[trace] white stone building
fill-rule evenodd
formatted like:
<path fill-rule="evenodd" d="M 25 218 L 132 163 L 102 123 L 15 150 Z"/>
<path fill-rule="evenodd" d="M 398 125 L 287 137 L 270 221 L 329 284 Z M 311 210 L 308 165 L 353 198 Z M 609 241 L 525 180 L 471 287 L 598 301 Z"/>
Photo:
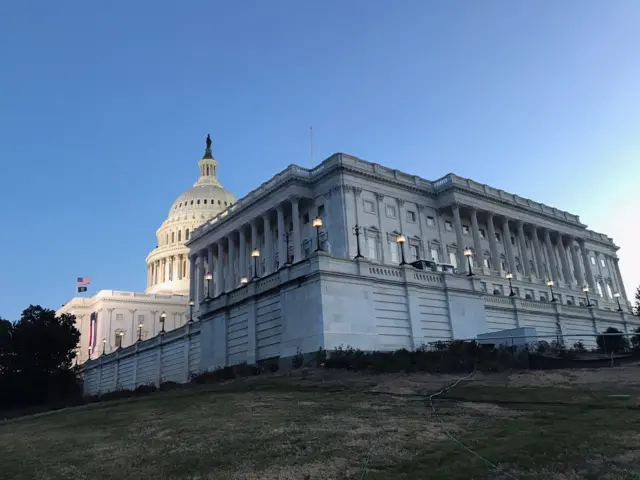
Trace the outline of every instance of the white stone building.
<path fill-rule="evenodd" d="M 191 311 L 189 307 L 189 265 L 187 259 L 188 249 L 185 244 L 194 229 L 223 211 L 235 202 L 235 197 L 223 188 L 218 179 L 218 164 L 211 152 L 211 141 L 208 136 L 205 154 L 199 162 L 199 177 L 194 186 L 181 194 L 171 207 L 167 218 L 156 232 L 157 246 L 147 257 L 147 287 L 144 293 L 113 290 L 103 290 L 91 297 L 76 297 L 61 307 L 57 313 L 70 313 L 76 316 L 78 328 L 81 334 L 77 363 L 84 363 L 90 356 L 94 358 L 104 353 L 110 353 L 121 347 L 126 348 L 141 339 L 145 340 L 156 335 L 161 331 L 163 322 L 165 331 L 173 330 L 188 322 Z M 164 312 L 164 322 L 160 319 Z"/>
<path fill-rule="evenodd" d="M 637 317 L 628 315 L 628 301 L 618 266 L 617 247 L 608 236 L 587 229 L 578 216 L 451 174 L 433 182 L 343 154 L 335 154 L 311 170 L 292 165 L 191 232 L 187 245 L 189 252 L 190 298 L 194 299 L 196 322 L 88 363 L 85 367 L 85 389 L 87 394 L 165 381 L 187 382 L 192 373 L 244 362 L 253 363 L 343 346 L 369 350 L 412 349 L 440 339 L 466 339 L 510 329 L 534 329 L 538 339 L 595 346 L 595 336 L 610 326 L 629 332 L 638 327 Z M 421 270 L 409 264 L 419 259 L 434 260 L 441 266 Z M 467 260 L 472 262 L 473 275 L 468 275 Z M 321 219 L 322 227 L 314 228 L 314 218 Z M 457 273 L 448 273 L 447 263 L 457 269 Z M 358 258 L 358 238 L 362 256 Z"/>

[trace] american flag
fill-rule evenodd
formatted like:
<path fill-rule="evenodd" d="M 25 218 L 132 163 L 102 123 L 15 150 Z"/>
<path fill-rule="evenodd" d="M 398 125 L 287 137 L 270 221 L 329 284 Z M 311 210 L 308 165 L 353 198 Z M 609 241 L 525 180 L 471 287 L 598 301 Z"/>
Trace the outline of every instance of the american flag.
<path fill-rule="evenodd" d="M 90 278 L 80 277 L 78 277 L 77 280 L 77 286 L 85 286 L 90 284 Z"/>

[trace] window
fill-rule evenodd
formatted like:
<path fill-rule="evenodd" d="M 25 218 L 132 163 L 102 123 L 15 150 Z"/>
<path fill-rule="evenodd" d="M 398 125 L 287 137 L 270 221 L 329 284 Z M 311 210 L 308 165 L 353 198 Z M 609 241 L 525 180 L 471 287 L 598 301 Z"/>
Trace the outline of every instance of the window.
<path fill-rule="evenodd" d="M 525 240 L 525 248 L 529 249 L 530 247 L 530 243 L 528 239 L 526 237 Z"/>
<path fill-rule="evenodd" d="M 207 204 L 207 199 L 204 199 L 203 202 L 205 204 Z"/>
<path fill-rule="evenodd" d="M 485 239 L 486 237 L 485 238 L 485 233 L 484 229 L 479 229 L 479 235 L 481 239 Z"/>
<path fill-rule="evenodd" d="M 412 260 L 414 261 L 419 259 L 419 246 L 417 245 L 410 245 L 410 255 Z"/>
<path fill-rule="evenodd" d="M 601 267 L 606 268 L 605 260 L 601 258 L 600 261 L 600 263 Z"/>
<path fill-rule="evenodd" d="M 578 298 L 578 302 L 579 306 L 584 306 L 586 305 L 585 300 L 584 298 Z"/>
<path fill-rule="evenodd" d="M 200 199 L 198 199 L 197 202 L 198 206 L 200 203 Z"/>
<path fill-rule="evenodd" d="M 309 222 L 309 214 L 307 213 L 306 212 L 303 216 L 303 224 L 308 224 Z"/>
<path fill-rule="evenodd" d="M 451 266 L 452 264 L 454 268 L 457 268 L 457 258 L 456 253 L 452 252 L 449 252 L 449 259 Z"/>
<path fill-rule="evenodd" d="M 123 332 L 119 331 L 115 333 L 115 344 L 116 348 L 120 348 L 122 347 L 122 343 L 123 335 L 120 334 Z"/>
<path fill-rule="evenodd" d="M 464 225 L 462 227 L 463 234 L 466 235 L 470 235 L 470 230 L 468 226 Z"/>
<path fill-rule="evenodd" d="M 452 222 L 450 221 L 445 221 L 445 230 L 447 231 L 451 231 L 453 230 L 452 226 Z"/>
<path fill-rule="evenodd" d="M 590 260 L 591 264 L 595 266 L 596 264 L 596 262 L 595 257 L 591 256 L 590 255 Z"/>
<path fill-rule="evenodd" d="M 305 240 L 303 243 L 303 254 L 305 259 L 309 257 L 310 255 L 310 244 L 309 240 Z"/>
<path fill-rule="evenodd" d="M 606 290 L 609 297 L 610 298 L 612 299 L 613 297 L 613 293 L 610 284 L 606 283 Z"/>
<path fill-rule="evenodd" d="M 369 213 L 375 213 L 375 205 L 373 201 L 368 200 L 364 200 L 363 206 L 364 210 L 364 212 Z"/>
<path fill-rule="evenodd" d="M 575 305 L 575 300 L 573 296 L 567 295 L 566 300 L 566 304 L 569 305 Z"/>
<path fill-rule="evenodd" d="M 493 293 L 496 295 L 503 295 L 503 286 L 499 284 L 494 284 L 492 285 Z"/>
<path fill-rule="evenodd" d="M 501 269 L 504 271 L 508 271 L 506 261 L 504 260 L 503 259 L 500 263 Z"/>
<path fill-rule="evenodd" d="M 178 242 L 182 241 L 181 240 L 181 231 L 178 231 Z"/>
<path fill-rule="evenodd" d="M 171 235 L 171 242 L 174 243 L 175 243 L 175 232 L 172 232 Z"/>
<path fill-rule="evenodd" d="M 516 263 L 516 270 L 518 273 L 522 273 L 522 268 L 520 264 L 521 263 Z"/>
<path fill-rule="evenodd" d="M 545 292 L 539 292 L 539 300 L 542 301 L 547 301 L 547 293 Z"/>
<path fill-rule="evenodd" d="M 439 263 L 439 257 L 438 250 L 434 248 L 433 247 L 430 251 L 431 258 L 433 262 Z"/>
<path fill-rule="evenodd" d="M 500 243 L 501 242 L 501 238 L 499 233 L 495 233 L 495 237 L 496 241 Z"/>
<path fill-rule="evenodd" d="M 190 233 L 189 229 L 186 229 L 185 234 L 185 239 L 188 240 L 189 240 L 190 236 Z"/>
<path fill-rule="evenodd" d="M 600 296 L 604 296 L 604 294 L 601 282 L 597 280 L 596 285 L 598 293 Z"/>
<path fill-rule="evenodd" d="M 378 245 L 377 240 L 375 237 L 369 236 L 366 239 L 366 243 L 368 254 L 368 258 L 373 260 L 377 260 L 378 258 Z"/>
<path fill-rule="evenodd" d="M 407 210 L 406 215 L 408 223 L 409 222 L 415 223 L 416 221 L 416 213 L 413 211 Z"/>
<path fill-rule="evenodd" d="M 483 259 L 483 263 L 484 267 L 488 268 L 492 268 L 490 266 L 490 259 L 488 257 L 484 257 Z"/>
<path fill-rule="evenodd" d="M 482 292 L 487 293 L 488 293 L 487 287 L 487 283 L 483 281 L 481 283 L 480 281 L 481 287 Z"/>
<path fill-rule="evenodd" d="M 399 252 L 398 245 L 395 239 L 391 239 L 390 241 L 389 239 L 389 247 L 391 258 L 391 262 L 394 263 L 399 263 Z"/>
<path fill-rule="evenodd" d="M 516 245 L 515 241 L 515 237 L 514 236 L 510 236 L 511 243 L 514 247 Z"/>
<path fill-rule="evenodd" d="M 525 289 L 525 299 L 527 299 L 531 300 L 535 299 L 534 296 L 534 291 L 530 289 Z"/>
<path fill-rule="evenodd" d="M 124 314 L 116 314 L 116 321 L 120 322 L 124 321 Z"/>
<path fill-rule="evenodd" d="M 385 208 L 385 213 L 387 217 L 392 218 L 396 218 L 396 211 L 395 207 L 390 205 L 386 205 Z"/>
<path fill-rule="evenodd" d="M 427 219 L 427 226 L 431 227 L 435 227 L 435 221 L 434 217 L 428 216 Z"/>
<path fill-rule="evenodd" d="M 138 324 L 143 323 L 144 323 L 144 315 L 138 315 Z"/>
<path fill-rule="evenodd" d="M 318 208 L 317 213 L 318 217 L 323 217 L 325 213 L 325 206 L 323 205 L 319 205 Z"/>

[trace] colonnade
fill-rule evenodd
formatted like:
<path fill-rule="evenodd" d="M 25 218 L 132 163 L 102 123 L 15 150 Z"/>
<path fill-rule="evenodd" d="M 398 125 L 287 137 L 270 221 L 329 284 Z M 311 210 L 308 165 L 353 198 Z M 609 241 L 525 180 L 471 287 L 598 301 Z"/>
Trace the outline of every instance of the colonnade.
<path fill-rule="evenodd" d="M 552 280 L 555 284 L 570 287 L 581 287 L 586 284 L 592 292 L 598 293 L 597 282 L 601 282 L 602 294 L 604 298 L 608 297 L 606 272 L 609 276 L 612 292 L 619 292 L 626 298 L 626 293 L 621 278 L 617 258 L 594 250 L 595 265 L 591 265 L 590 256 L 585 245 L 585 239 L 530 223 L 470 207 L 455 204 L 451 207 L 456 240 L 458 265 L 465 265 L 464 249 L 473 247 L 475 267 L 483 268 L 483 249 L 478 217 L 482 215 L 487 225 L 487 238 L 489 245 L 492 270 L 502 271 L 496 232 L 500 233 L 507 264 L 507 270 L 513 274 L 520 273 L 527 277 L 533 276 L 542 281 Z M 468 245 L 463 234 L 461 215 L 461 208 L 470 217 L 472 245 Z M 516 261 L 516 255 L 520 260 L 520 270 Z M 605 268 L 601 264 L 601 260 L 605 262 Z"/>
<path fill-rule="evenodd" d="M 298 261 L 302 258 L 301 243 L 300 198 L 292 197 L 250 221 L 189 256 L 190 288 L 190 297 L 197 305 L 207 297 L 212 298 L 237 287 L 243 278 L 248 280 L 271 274 L 284 264 Z M 291 221 L 291 231 L 287 227 L 287 220 Z M 254 250 L 259 256 L 251 256 Z M 205 279 L 209 273 L 211 279 Z M 287 242 L 289 247 L 287 252 Z"/>
<path fill-rule="evenodd" d="M 176 255 L 170 255 L 166 257 L 158 259 L 148 264 L 147 287 L 148 288 L 154 285 L 160 284 L 171 281 L 180 280 L 188 276 L 188 269 L 187 254 L 180 254 Z"/>

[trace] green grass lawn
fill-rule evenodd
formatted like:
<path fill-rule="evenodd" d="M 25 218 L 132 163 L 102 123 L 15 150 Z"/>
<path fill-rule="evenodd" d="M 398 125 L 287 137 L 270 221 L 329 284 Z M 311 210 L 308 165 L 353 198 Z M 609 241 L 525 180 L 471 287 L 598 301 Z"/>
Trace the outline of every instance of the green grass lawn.
<path fill-rule="evenodd" d="M 105 403 L 0 422 L 0 479 L 106 479 L 463 479 L 640 479 L 640 368 L 627 366 L 625 382 L 616 378 L 618 368 L 590 374 L 546 374 L 478 375 L 462 383 L 434 402 L 437 415 L 433 414 L 427 395 L 450 383 L 454 377 L 419 375 L 371 376 L 310 371 L 309 378 L 282 375 L 256 378 Z M 459 441 L 450 439 L 444 428 Z"/>

